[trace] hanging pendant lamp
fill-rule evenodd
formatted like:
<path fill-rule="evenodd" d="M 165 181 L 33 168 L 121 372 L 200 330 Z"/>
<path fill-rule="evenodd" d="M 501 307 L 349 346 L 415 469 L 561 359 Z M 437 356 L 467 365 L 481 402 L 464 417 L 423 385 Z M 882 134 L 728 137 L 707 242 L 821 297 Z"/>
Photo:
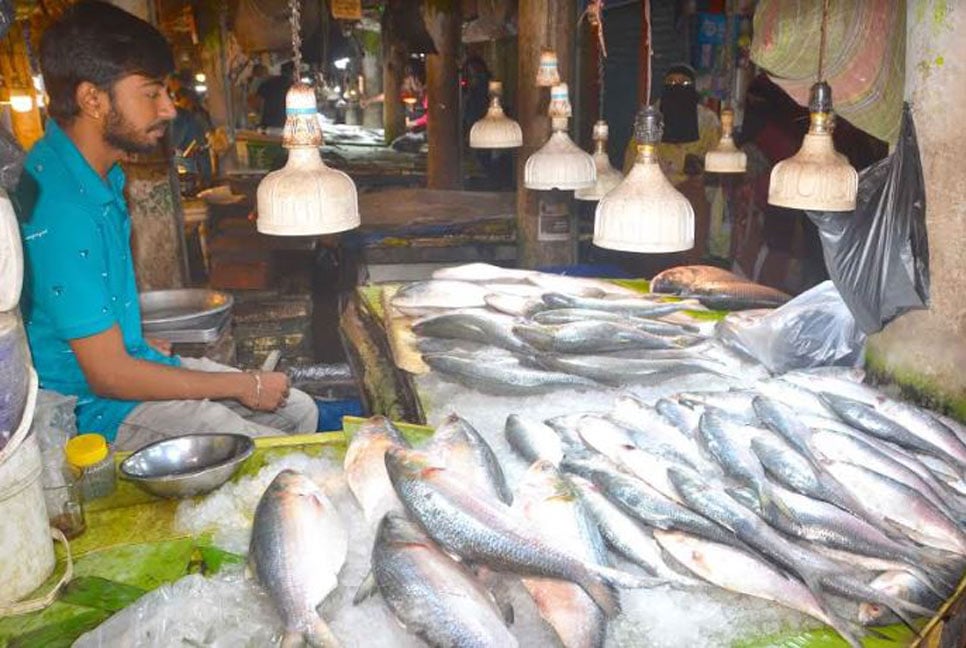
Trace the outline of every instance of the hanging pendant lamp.
<path fill-rule="evenodd" d="M 771 170 L 768 200 L 769 204 L 796 209 L 820 211 L 853 211 L 856 205 L 858 174 L 845 157 L 835 150 L 832 136 L 834 117 L 831 87 L 823 80 L 823 64 L 827 29 L 829 0 L 824 0 L 823 7 L 817 83 L 811 87 L 809 103 L 810 125 L 799 151 L 789 159 L 780 162 Z"/>
<path fill-rule="evenodd" d="M 265 176 L 259 184 L 257 191 L 257 230 L 262 233 L 283 236 L 310 236 L 334 233 L 356 228 L 360 225 L 357 191 L 354 183 L 347 174 L 329 167 L 323 161 L 319 150 L 323 142 L 314 89 L 298 80 L 301 64 L 300 17 L 299 0 L 289 0 L 295 81 L 286 94 L 286 121 L 283 132 L 283 147 L 288 150 L 288 159 L 284 167 Z"/>
<path fill-rule="evenodd" d="M 639 111 L 635 124 L 635 137 L 638 149 L 638 157 L 632 169 L 619 185 L 601 199 L 596 209 L 593 243 L 599 247 L 617 250 L 644 253 L 666 253 L 686 250 L 694 247 L 694 211 L 689 201 L 668 181 L 659 164 L 657 148 L 663 133 L 663 122 L 661 112 L 655 106 L 646 106 Z"/>
<path fill-rule="evenodd" d="M 575 190 L 575 199 L 590 201 L 597 201 L 618 185 L 623 179 L 623 174 L 612 166 L 606 150 L 606 145 L 608 138 L 608 126 L 605 121 L 601 120 L 596 122 L 593 128 L 593 139 L 595 143 L 595 149 L 593 157 L 596 169 L 596 181 L 591 187 Z"/>
<path fill-rule="evenodd" d="M 540 190 L 574 190 L 592 186 L 596 179 L 596 166 L 593 158 L 574 143 L 567 133 L 568 122 L 571 112 L 567 84 L 560 84 L 552 87 L 549 113 L 553 131 L 547 143 L 527 159 L 524 171 L 524 186 L 529 189 Z"/>
<path fill-rule="evenodd" d="M 769 204 L 796 209 L 822 211 L 851 211 L 855 209 L 857 192 L 858 174 L 845 157 L 835 150 L 832 138 L 832 107 L 831 88 L 823 82 L 812 85 L 810 101 L 810 126 L 799 151 L 792 157 L 778 163 L 771 171 L 768 200 Z"/>
<path fill-rule="evenodd" d="M 488 86 L 491 97 L 489 109 L 486 115 L 472 126 L 469 137 L 469 144 L 471 148 L 484 149 L 493 149 L 516 148 L 522 146 L 522 131 L 519 123 L 505 115 L 500 100 L 502 93 L 502 83 L 498 81 L 491 81 Z"/>
<path fill-rule="evenodd" d="M 734 119 L 734 112 L 729 109 L 722 109 L 721 114 L 722 136 L 717 146 L 705 154 L 705 171 L 713 173 L 745 173 L 747 165 L 747 155 L 736 147 L 732 136 Z"/>
<path fill-rule="evenodd" d="M 536 86 L 541 87 L 552 87 L 561 83 L 561 81 L 558 69 L 558 59 L 555 51 L 548 49 L 544 49 L 541 53 L 535 81 Z"/>

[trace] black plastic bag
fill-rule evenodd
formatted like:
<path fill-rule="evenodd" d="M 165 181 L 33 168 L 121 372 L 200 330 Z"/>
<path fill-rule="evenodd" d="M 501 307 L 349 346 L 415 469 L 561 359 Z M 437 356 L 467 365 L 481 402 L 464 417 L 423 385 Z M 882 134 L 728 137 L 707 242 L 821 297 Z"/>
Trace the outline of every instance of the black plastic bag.
<path fill-rule="evenodd" d="M 819 229 L 826 264 L 831 278 L 862 331 L 868 334 L 881 330 L 885 324 L 908 310 L 929 307 L 929 270 L 928 241 L 925 221 L 926 199 L 921 163 L 915 129 L 909 106 L 905 103 L 898 144 L 891 155 L 861 171 L 859 176 L 857 204 L 854 212 L 806 212 Z"/>

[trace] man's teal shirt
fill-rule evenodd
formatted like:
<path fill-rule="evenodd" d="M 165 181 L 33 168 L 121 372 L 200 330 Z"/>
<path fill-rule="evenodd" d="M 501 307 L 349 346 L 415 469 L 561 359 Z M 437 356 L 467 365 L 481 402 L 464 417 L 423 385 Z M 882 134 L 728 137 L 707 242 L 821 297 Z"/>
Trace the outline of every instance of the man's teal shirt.
<path fill-rule="evenodd" d="M 92 392 L 68 342 L 104 332 L 116 324 L 120 328 L 128 355 L 135 358 L 176 366 L 181 362 L 175 357 L 166 357 L 147 345 L 141 331 L 141 316 L 130 245 L 131 222 L 123 194 L 125 176 L 117 164 L 109 170 L 106 181 L 96 173 L 62 129 L 50 118 L 45 135 L 28 154 L 17 195 L 25 257 L 25 278 L 21 305 L 32 356 L 42 388 L 77 397 L 76 413 L 79 432 L 97 432 L 113 440 L 122 421 L 139 403 L 98 397 Z"/>

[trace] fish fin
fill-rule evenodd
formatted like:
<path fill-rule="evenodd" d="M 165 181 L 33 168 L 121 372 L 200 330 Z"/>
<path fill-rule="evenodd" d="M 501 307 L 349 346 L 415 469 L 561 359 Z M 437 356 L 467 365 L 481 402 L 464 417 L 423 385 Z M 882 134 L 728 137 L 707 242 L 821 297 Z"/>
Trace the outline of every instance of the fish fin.
<path fill-rule="evenodd" d="M 313 622 L 311 627 L 304 635 L 307 644 L 313 648 L 340 648 L 343 644 L 334 634 L 326 622 L 322 618 L 318 618 Z"/>
<path fill-rule="evenodd" d="M 483 565 L 476 565 L 472 568 L 477 578 L 489 592 L 495 604 L 504 620 L 507 625 L 513 625 L 515 618 L 515 611 L 512 602 L 512 597 L 509 586 L 503 575 L 490 569 Z"/>
<path fill-rule="evenodd" d="M 607 618 L 613 618 L 621 613 L 621 605 L 619 595 L 616 586 L 603 576 L 587 569 L 577 583 L 591 598 Z"/>
<path fill-rule="evenodd" d="M 377 584 L 374 576 L 374 572 L 370 570 L 359 586 L 352 600 L 352 605 L 357 605 L 371 596 L 377 591 Z"/>
<path fill-rule="evenodd" d="M 800 522 L 795 514 L 792 510 L 771 487 L 766 485 L 759 493 L 759 499 L 763 510 L 771 510 L 793 522 L 797 523 Z"/>

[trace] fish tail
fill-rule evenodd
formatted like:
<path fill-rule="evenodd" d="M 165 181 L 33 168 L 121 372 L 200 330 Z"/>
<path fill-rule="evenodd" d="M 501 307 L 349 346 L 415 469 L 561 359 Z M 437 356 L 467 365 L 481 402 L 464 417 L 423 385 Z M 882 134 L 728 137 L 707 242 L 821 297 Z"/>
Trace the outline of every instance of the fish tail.
<path fill-rule="evenodd" d="M 615 618 L 621 611 L 621 605 L 617 586 L 603 576 L 588 570 L 578 582 L 580 586 L 591 598 L 607 618 Z"/>
<path fill-rule="evenodd" d="M 323 619 L 319 618 L 313 622 L 311 627 L 304 635 L 306 643 L 313 648 L 341 648 L 342 644 L 332 631 L 326 622 Z"/>

